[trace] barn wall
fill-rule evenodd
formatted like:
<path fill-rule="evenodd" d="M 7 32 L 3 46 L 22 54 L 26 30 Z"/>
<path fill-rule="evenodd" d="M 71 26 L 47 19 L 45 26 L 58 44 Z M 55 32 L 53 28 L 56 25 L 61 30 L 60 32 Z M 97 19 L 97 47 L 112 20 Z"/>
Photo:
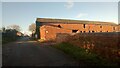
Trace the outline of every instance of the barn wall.
<path fill-rule="evenodd" d="M 44 22 L 40 28 L 40 33 L 41 39 L 50 40 L 54 40 L 56 38 L 56 34 L 59 33 L 69 33 L 67 34 L 73 33 L 72 30 L 79 30 L 75 33 L 80 32 L 113 32 L 118 31 L 118 30 L 117 26 L 106 25 L 102 25 L 90 24 L 85 24 L 85 27 L 84 24 L 68 24 L 54 23 L 45 23 L 44 25 Z M 60 25 L 61 27 L 61 28 L 57 26 Z"/>

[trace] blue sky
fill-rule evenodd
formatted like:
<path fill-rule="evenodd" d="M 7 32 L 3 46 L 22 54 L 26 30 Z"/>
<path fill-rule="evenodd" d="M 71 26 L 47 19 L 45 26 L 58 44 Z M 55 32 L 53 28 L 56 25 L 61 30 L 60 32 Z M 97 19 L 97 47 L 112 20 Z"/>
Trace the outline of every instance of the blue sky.
<path fill-rule="evenodd" d="M 2 3 L 0 1 L 0 27 L 2 27 Z"/>
<path fill-rule="evenodd" d="M 3 2 L 67 2 L 69 0 L 0 0 Z M 74 2 L 118 2 L 120 0 L 74 0 Z"/>
<path fill-rule="evenodd" d="M 28 32 L 28 27 L 31 23 L 35 23 L 36 18 L 60 18 L 67 19 L 84 20 L 101 21 L 105 21 L 119 23 L 117 22 L 118 20 L 118 3 L 116 2 L 75 2 L 69 1 L 67 2 L 3 2 L 2 5 L 2 12 L 3 12 L 2 14 L 3 26 L 7 26 L 9 25 L 16 24 L 20 26 L 22 30 L 23 31 Z"/>

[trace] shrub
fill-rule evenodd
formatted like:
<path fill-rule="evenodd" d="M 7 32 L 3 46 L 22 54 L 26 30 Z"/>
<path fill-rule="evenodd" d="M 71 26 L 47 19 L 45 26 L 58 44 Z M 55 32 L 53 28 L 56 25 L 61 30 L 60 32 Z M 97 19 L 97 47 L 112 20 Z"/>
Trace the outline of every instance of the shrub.
<path fill-rule="evenodd" d="M 75 46 L 69 43 L 64 42 L 56 45 L 54 45 L 54 47 L 59 49 L 68 54 L 78 61 L 78 62 L 82 63 L 81 62 L 85 64 L 92 65 L 100 65 L 107 66 L 111 66 L 111 63 L 110 63 L 96 54 L 92 53 L 87 53 L 85 49 Z M 114 66 L 114 65 L 113 64 L 113 66 Z"/>
<path fill-rule="evenodd" d="M 120 42 L 119 37 L 120 39 L 120 33 L 77 33 L 79 34 L 75 34 L 65 38 L 68 40 L 64 41 L 65 42 L 69 43 L 75 46 L 77 46 L 81 48 L 84 48 L 86 51 L 91 52 L 97 54 L 97 55 L 103 57 L 101 58 L 106 58 L 104 59 L 111 61 L 109 62 L 113 62 L 119 64 L 120 64 Z"/>

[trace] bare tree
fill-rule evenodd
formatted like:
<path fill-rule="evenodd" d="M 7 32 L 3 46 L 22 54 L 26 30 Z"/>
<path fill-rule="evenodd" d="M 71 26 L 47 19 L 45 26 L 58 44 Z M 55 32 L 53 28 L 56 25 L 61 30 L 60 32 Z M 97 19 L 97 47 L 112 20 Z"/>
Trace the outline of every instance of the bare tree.
<path fill-rule="evenodd" d="M 35 22 L 34 24 L 33 22 L 30 26 L 29 24 L 29 31 L 33 32 L 32 33 L 32 38 L 35 38 L 36 26 Z"/>
<path fill-rule="evenodd" d="M 5 27 L 2 27 L 2 31 L 4 32 L 5 31 Z"/>
<path fill-rule="evenodd" d="M 2 28 L 0 28 L 0 32 L 2 32 Z"/>
<path fill-rule="evenodd" d="M 11 25 L 7 26 L 7 29 L 14 29 L 18 31 L 20 31 L 21 30 L 19 25 Z"/>
<path fill-rule="evenodd" d="M 33 24 L 29 25 L 29 31 L 34 32 L 36 31 L 36 24 L 35 23 L 31 23 Z"/>

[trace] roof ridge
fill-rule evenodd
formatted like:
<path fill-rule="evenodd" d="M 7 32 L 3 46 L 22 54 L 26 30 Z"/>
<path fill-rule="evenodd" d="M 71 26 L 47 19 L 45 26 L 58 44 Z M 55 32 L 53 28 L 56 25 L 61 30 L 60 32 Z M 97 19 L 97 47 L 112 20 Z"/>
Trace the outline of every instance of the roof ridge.
<path fill-rule="evenodd" d="M 100 21 L 96 21 L 84 20 L 76 20 L 68 19 L 64 19 L 52 18 L 37 18 L 36 22 L 37 21 L 42 22 L 68 22 L 66 23 L 75 22 L 73 23 L 77 22 L 76 23 L 84 22 L 85 23 L 86 22 L 88 24 L 107 24 L 118 25 L 112 22 L 108 22 Z"/>

